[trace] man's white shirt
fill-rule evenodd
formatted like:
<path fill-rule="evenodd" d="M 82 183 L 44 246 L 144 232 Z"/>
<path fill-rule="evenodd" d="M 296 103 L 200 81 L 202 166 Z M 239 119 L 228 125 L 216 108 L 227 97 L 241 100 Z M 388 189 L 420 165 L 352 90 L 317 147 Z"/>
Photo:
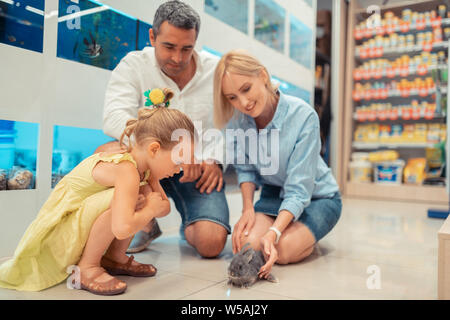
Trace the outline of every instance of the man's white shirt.
<path fill-rule="evenodd" d="M 173 80 L 163 73 L 156 59 L 154 47 L 147 47 L 140 51 L 134 51 L 127 54 L 112 72 L 106 91 L 105 98 L 103 120 L 103 129 L 104 133 L 118 140 L 124 131 L 127 120 L 137 117 L 138 109 L 145 106 L 146 97 L 143 92 L 156 88 L 169 88 L 175 93 L 170 103 L 170 108 L 178 109 L 188 115 L 195 124 L 199 134 L 202 138 L 195 153 L 197 160 L 216 160 L 223 164 L 223 157 L 224 143 L 223 139 L 204 137 L 205 130 L 214 128 L 213 123 L 213 86 L 214 72 L 219 59 L 215 56 L 205 52 L 198 52 L 194 51 L 193 56 L 196 63 L 196 74 L 181 91 Z"/>

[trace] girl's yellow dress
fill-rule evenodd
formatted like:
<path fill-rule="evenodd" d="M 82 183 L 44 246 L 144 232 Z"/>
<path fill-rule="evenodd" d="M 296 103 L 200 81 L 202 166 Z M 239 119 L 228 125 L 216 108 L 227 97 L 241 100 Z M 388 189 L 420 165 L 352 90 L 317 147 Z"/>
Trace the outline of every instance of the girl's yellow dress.
<path fill-rule="evenodd" d="M 118 163 L 122 161 L 130 161 L 137 166 L 130 153 L 117 153 L 115 154 L 95 154 L 85 159 L 58 183 L 39 212 L 37 217 L 28 228 L 22 238 L 14 254 L 13 258 L 0 265 L 0 287 L 25 291 L 39 291 L 55 285 L 65 280 L 69 275 L 67 271 L 68 267 L 77 264 L 80 259 L 91 228 L 97 217 L 109 208 L 115 188 L 102 186 L 93 180 L 91 173 L 96 164 L 101 161 Z M 150 173 L 146 171 L 145 182 Z M 141 185 L 147 183 L 142 181 Z"/>

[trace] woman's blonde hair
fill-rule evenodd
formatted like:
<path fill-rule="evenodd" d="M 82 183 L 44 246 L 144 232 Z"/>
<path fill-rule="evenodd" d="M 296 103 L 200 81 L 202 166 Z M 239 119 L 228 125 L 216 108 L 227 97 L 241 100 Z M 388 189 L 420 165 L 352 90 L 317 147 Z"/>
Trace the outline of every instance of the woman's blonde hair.
<path fill-rule="evenodd" d="M 128 148 L 129 152 L 131 149 L 131 137 L 134 136 L 136 144 L 142 146 L 149 140 L 158 141 L 162 149 L 170 149 L 178 143 L 179 141 L 172 140 L 172 133 L 178 129 L 185 129 L 190 135 L 191 141 L 194 141 L 195 135 L 195 130 L 194 125 L 189 117 L 181 111 L 163 106 L 158 106 L 151 108 L 143 107 L 138 110 L 138 119 L 131 119 L 126 122 L 126 128 L 122 134 L 119 142 L 121 147 L 124 145 L 123 140 L 126 135 L 130 142 Z M 161 105 L 163 105 L 173 97 L 173 92 L 169 89 L 163 89 L 165 100 Z"/>
<path fill-rule="evenodd" d="M 226 72 L 247 76 L 256 77 L 261 76 L 261 72 L 267 76 L 268 82 L 266 86 L 269 92 L 276 98 L 276 93 L 279 88 L 270 82 L 270 75 L 266 68 L 254 57 L 244 50 L 233 50 L 222 56 L 215 70 L 214 79 L 214 90 L 213 94 L 214 100 L 214 114 L 213 118 L 215 127 L 221 129 L 223 128 L 234 115 L 234 108 L 223 94 L 222 89 L 222 80 Z"/>

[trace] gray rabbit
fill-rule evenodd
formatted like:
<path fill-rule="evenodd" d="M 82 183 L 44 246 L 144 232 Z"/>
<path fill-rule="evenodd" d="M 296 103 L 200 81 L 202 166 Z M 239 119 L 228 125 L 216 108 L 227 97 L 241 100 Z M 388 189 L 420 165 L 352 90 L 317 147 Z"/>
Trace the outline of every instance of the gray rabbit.
<path fill-rule="evenodd" d="M 261 251 L 255 251 L 252 247 L 248 248 L 250 244 L 246 243 L 243 247 L 239 253 L 235 254 L 228 268 L 228 273 L 229 279 L 228 284 L 231 284 L 235 286 L 247 288 L 255 283 L 259 279 L 258 274 L 261 267 L 265 264 L 265 260 L 263 255 Z M 273 282 L 277 282 L 277 280 L 271 273 L 267 280 Z"/>

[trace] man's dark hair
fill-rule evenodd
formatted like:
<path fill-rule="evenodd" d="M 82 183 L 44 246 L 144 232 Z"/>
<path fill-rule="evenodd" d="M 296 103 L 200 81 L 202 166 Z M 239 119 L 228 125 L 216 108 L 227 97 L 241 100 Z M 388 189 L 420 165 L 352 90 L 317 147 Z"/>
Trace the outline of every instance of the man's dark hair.
<path fill-rule="evenodd" d="M 172 1 L 168 1 L 159 6 L 155 14 L 152 27 L 154 31 L 155 38 L 157 37 L 161 24 L 165 21 L 178 28 L 187 29 L 196 29 L 196 40 L 199 34 L 200 22 L 200 17 L 196 11 L 192 7 L 185 3 L 178 0 L 174 0 Z"/>

